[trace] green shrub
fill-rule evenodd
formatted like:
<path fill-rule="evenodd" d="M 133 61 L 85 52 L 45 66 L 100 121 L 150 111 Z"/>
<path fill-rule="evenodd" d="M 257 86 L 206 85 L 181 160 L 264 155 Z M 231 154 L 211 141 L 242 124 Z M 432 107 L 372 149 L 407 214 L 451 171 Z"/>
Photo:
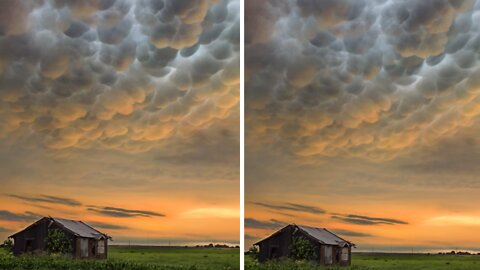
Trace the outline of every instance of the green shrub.
<path fill-rule="evenodd" d="M 46 242 L 46 249 L 49 254 L 68 254 L 72 252 L 72 248 L 70 239 L 68 238 L 62 230 L 58 229 L 48 230 L 47 244 Z"/>
<path fill-rule="evenodd" d="M 294 237 L 291 249 L 292 258 L 296 260 L 311 260 L 315 259 L 315 251 L 314 247 L 311 242 L 307 239 L 303 237 Z"/>

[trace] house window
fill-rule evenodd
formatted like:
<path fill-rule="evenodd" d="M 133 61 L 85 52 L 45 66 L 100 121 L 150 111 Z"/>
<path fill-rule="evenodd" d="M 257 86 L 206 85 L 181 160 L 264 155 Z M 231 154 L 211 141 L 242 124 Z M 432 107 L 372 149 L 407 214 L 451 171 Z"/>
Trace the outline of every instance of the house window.
<path fill-rule="evenodd" d="M 105 252 L 105 241 L 103 240 L 101 240 L 97 242 L 97 250 L 98 254 L 104 254 Z"/>

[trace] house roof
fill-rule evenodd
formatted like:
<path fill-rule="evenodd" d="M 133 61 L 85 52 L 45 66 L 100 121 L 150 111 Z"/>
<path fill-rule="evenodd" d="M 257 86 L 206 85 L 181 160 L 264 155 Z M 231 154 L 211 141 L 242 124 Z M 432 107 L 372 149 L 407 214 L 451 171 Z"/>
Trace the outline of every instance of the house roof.
<path fill-rule="evenodd" d="M 10 238 L 30 228 L 36 224 L 43 220 L 48 219 L 52 222 L 56 223 L 68 231 L 76 236 L 86 238 L 102 239 L 103 238 L 108 239 L 112 239 L 108 235 L 100 232 L 92 227 L 81 221 L 77 221 L 73 220 L 58 218 L 48 217 L 44 217 L 30 225 L 26 228 L 10 236 Z"/>
<path fill-rule="evenodd" d="M 341 238 L 335 234 L 331 232 L 325 228 L 319 228 L 300 225 L 296 225 L 299 229 L 303 231 L 313 238 L 324 244 L 329 245 L 338 245 L 342 246 L 347 245 L 351 245 L 351 243 Z"/>
<path fill-rule="evenodd" d="M 78 221 L 66 219 L 56 218 L 52 218 L 52 220 L 58 223 L 62 226 L 76 235 L 80 237 L 89 238 L 101 239 L 102 238 L 107 238 L 109 237 L 105 234 L 104 234 L 83 222 L 82 221 Z"/>
<path fill-rule="evenodd" d="M 254 244 L 257 245 L 262 242 L 282 232 L 288 228 L 292 226 L 306 234 L 309 238 L 322 244 L 328 245 L 343 246 L 355 246 L 354 244 L 342 238 L 331 232 L 325 228 L 320 228 L 301 225 L 291 224 L 279 230 L 270 236 Z"/>

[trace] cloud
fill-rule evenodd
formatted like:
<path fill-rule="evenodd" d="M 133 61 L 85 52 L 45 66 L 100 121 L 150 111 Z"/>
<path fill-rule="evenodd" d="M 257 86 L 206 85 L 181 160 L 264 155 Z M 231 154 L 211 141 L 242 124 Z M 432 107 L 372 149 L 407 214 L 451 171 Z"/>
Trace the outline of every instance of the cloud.
<path fill-rule="evenodd" d="M 256 240 L 261 238 L 259 237 L 247 234 L 244 235 L 245 240 Z"/>
<path fill-rule="evenodd" d="M 430 146 L 473 125 L 480 114 L 477 104 L 480 99 L 478 56 L 478 42 L 480 7 L 479 1 L 386 1 L 382 2 L 349 0 L 341 1 L 257 1 L 249 0 L 245 7 L 258 5 L 258 10 L 250 13 L 251 23 L 246 24 L 245 73 L 246 135 L 248 147 L 261 151 L 269 147 L 303 162 L 321 162 L 322 158 L 339 157 L 357 157 L 374 161 L 391 160 L 418 146 Z"/>
<path fill-rule="evenodd" d="M 0 220 L 7 221 L 17 221 L 28 222 L 36 220 L 42 217 L 41 215 L 35 213 L 29 212 L 28 211 L 23 213 L 15 213 L 5 210 L 0 210 Z"/>
<path fill-rule="evenodd" d="M 347 223 L 359 225 L 399 225 L 397 224 L 403 225 L 408 224 L 406 221 L 398 220 L 399 219 L 381 218 L 372 217 L 357 215 L 350 214 L 346 215 L 332 215 L 331 218 L 334 219 L 339 220 L 345 223 Z"/>
<path fill-rule="evenodd" d="M 91 226 L 99 229 L 116 230 L 124 230 L 129 229 L 129 227 L 115 224 L 100 222 L 87 222 L 87 224 Z"/>
<path fill-rule="evenodd" d="M 10 232 L 13 231 L 13 230 L 2 227 L 0 227 L 0 233 Z"/>
<path fill-rule="evenodd" d="M 106 216 L 117 217 L 123 218 L 128 217 L 165 217 L 165 215 L 164 214 L 151 211 L 138 210 L 134 210 L 115 207 L 110 207 L 108 206 L 106 207 L 90 206 L 86 209 L 88 210 L 95 213 Z"/>
<path fill-rule="evenodd" d="M 322 209 L 314 206 L 303 205 L 292 203 L 274 204 L 258 202 L 253 202 L 252 204 L 271 209 L 276 210 L 285 211 L 302 212 L 316 214 L 324 214 L 325 210 Z"/>
<path fill-rule="evenodd" d="M 444 216 L 439 216 L 431 218 L 425 221 L 426 224 L 436 226 L 452 226 L 457 225 L 472 226 L 476 226 L 480 225 L 480 216 L 472 215 L 446 215 Z"/>
<path fill-rule="evenodd" d="M 67 198 L 57 197 L 48 195 L 28 196 L 19 195 L 13 194 L 11 194 L 8 196 L 18 199 L 29 202 L 49 203 L 54 204 L 59 204 L 69 206 L 81 206 L 82 204 L 78 201 L 73 199 Z"/>
<path fill-rule="evenodd" d="M 347 230 L 339 229 L 334 229 L 333 232 L 341 236 L 354 237 L 369 237 L 373 236 L 373 235 L 366 233 L 359 232 Z"/>
<path fill-rule="evenodd" d="M 0 137 L 13 142 L 22 136 L 39 141 L 46 147 L 53 150 L 84 149 L 115 149 L 131 153 L 144 152 L 174 142 L 188 142 L 195 135 L 208 133 L 207 130 L 235 129 L 229 116 L 238 114 L 239 88 L 239 12 L 240 4 L 238 0 L 164 1 L 157 2 L 148 0 L 127 1 L 97 1 L 87 4 L 78 4 L 71 1 L 61 2 L 28 3 L 24 1 L 5 1 L 1 3 L 0 36 L 2 41 L 0 45 Z"/>
<path fill-rule="evenodd" d="M 119 245 L 130 245 L 153 246 L 169 246 L 167 245 L 176 246 L 190 246 L 203 245 L 207 245 L 214 242 L 220 244 L 225 243 L 231 245 L 239 245 L 239 239 L 231 239 L 227 238 L 223 239 L 215 238 L 215 239 L 201 236 L 203 238 L 194 237 L 190 238 L 186 237 L 115 237 L 115 243 Z"/>
<path fill-rule="evenodd" d="M 213 208 L 200 208 L 192 209 L 182 213 L 182 216 L 189 218 L 239 218 L 239 211 L 238 209 L 230 208 L 221 208 L 215 207 Z"/>
<path fill-rule="evenodd" d="M 288 224 L 284 222 L 274 219 L 270 219 L 269 221 L 265 221 L 259 220 L 252 218 L 245 218 L 245 222 L 244 223 L 246 228 L 266 229 L 278 229 Z"/>

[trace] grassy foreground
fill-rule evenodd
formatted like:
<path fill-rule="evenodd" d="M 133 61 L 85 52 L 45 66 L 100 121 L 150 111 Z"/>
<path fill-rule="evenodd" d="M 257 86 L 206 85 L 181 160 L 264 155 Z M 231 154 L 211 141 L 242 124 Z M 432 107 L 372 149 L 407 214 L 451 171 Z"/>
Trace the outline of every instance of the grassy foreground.
<path fill-rule="evenodd" d="M 306 262 L 283 261 L 260 264 L 248 256 L 245 259 L 245 270 L 324 270 L 328 269 L 359 270 L 476 270 L 480 269 L 480 256 L 476 255 L 467 256 L 435 255 L 381 255 L 355 254 L 352 257 L 352 267 L 342 268 L 333 267 L 331 268 L 319 267 L 313 264 Z"/>
<path fill-rule="evenodd" d="M 109 260 L 78 260 L 70 259 L 58 256 L 25 256 L 15 257 L 9 254 L 4 250 L 0 248 L 0 269 L 37 270 L 57 269 L 62 270 L 156 270 L 182 270 L 186 269 L 191 270 L 235 270 L 239 269 L 239 249 L 203 248 L 168 248 L 146 247 L 133 247 L 129 248 L 119 247 L 109 247 Z"/>

